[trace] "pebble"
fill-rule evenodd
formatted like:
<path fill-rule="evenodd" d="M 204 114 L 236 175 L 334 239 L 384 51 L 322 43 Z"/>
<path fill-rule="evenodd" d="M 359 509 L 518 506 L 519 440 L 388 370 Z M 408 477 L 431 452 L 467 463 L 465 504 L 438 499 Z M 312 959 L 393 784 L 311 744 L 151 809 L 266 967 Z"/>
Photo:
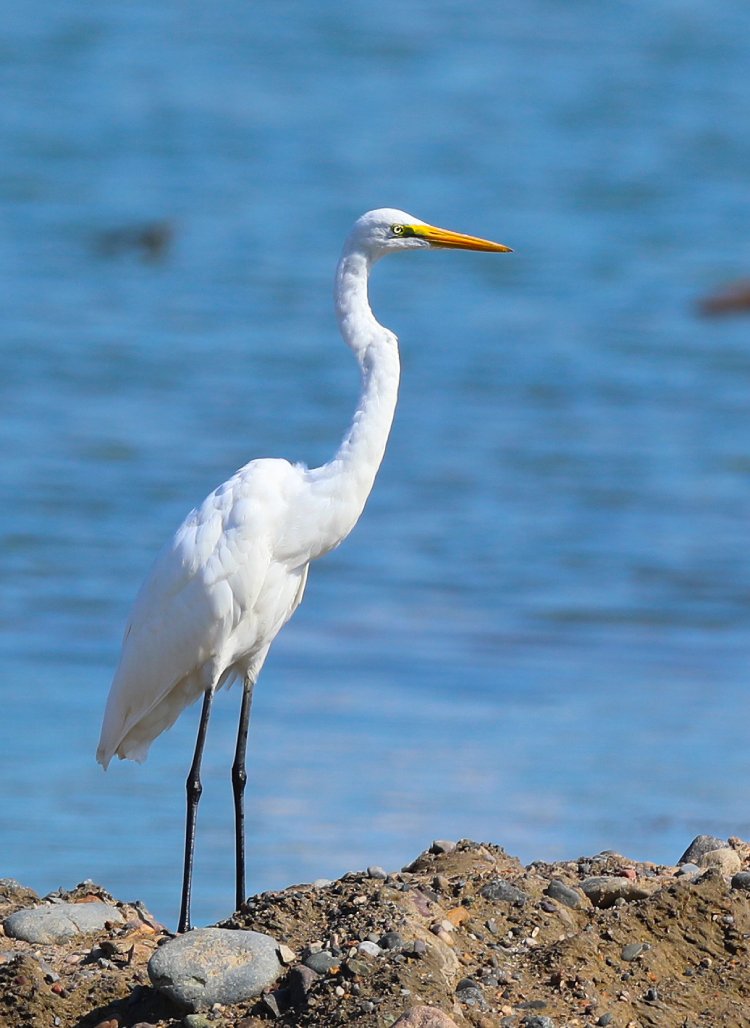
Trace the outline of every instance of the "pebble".
<path fill-rule="evenodd" d="M 213 1023 L 206 1015 L 195 1013 L 190 1013 L 184 1017 L 182 1023 L 185 1028 L 213 1028 Z"/>
<path fill-rule="evenodd" d="M 699 863 L 699 859 L 703 854 L 713 850 L 727 848 L 727 841 L 711 835 L 700 835 L 695 837 L 686 850 L 677 862 L 678 864 L 693 863 Z"/>
<path fill-rule="evenodd" d="M 607 908 L 613 906 L 620 897 L 626 901 L 630 901 L 647 898 L 651 892 L 636 881 L 622 877 L 594 876 L 584 880 L 580 887 L 594 907 Z"/>
<path fill-rule="evenodd" d="M 542 1015 L 532 1015 L 524 1018 L 521 1023 L 524 1028 L 554 1028 L 554 1022 L 550 1017 Z"/>
<path fill-rule="evenodd" d="M 495 879 L 484 886 L 480 891 L 480 895 L 484 898 L 494 902 L 500 901 L 510 903 L 516 906 L 523 906 L 529 898 L 528 894 L 519 889 L 503 879 Z"/>
<path fill-rule="evenodd" d="M 601 1028 L 605 1028 L 612 1023 L 613 1019 L 613 1015 L 608 1012 L 604 1012 L 598 1019 L 596 1023 Z"/>
<path fill-rule="evenodd" d="M 303 1003 L 314 982 L 320 977 L 314 970 L 304 965 L 298 965 L 290 971 L 287 977 L 286 982 L 289 992 L 292 1006 L 298 1006 Z"/>
<path fill-rule="evenodd" d="M 333 881 L 329 879 L 325 878 L 320 878 L 313 881 L 312 886 L 317 889 L 325 888 L 332 885 Z"/>
<path fill-rule="evenodd" d="M 385 880 L 388 878 L 388 873 L 381 866 L 374 865 L 367 868 L 367 874 L 370 879 Z"/>
<path fill-rule="evenodd" d="M 381 949 L 388 950 L 395 950 L 403 948 L 404 940 L 398 931 L 389 931 L 380 938 L 378 943 Z"/>
<path fill-rule="evenodd" d="M 702 868 L 717 867 L 724 875 L 733 875 L 741 869 L 742 863 L 738 853 L 733 849 L 729 847 L 721 847 L 704 852 L 697 860 L 698 866 Z"/>
<path fill-rule="evenodd" d="M 285 965 L 290 965 L 296 961 L 296 956 L 293 950 L 289 947 L 283 944 L 278 947 L 277 955 L 281 963 Z"/>
<path fill-rule="evenodd" d="M 323 950 L 318 952 L 312 953 L 304 959 L 303 964 L 305 966 L 318 974 L 326 974 L 334 967 L 340 965 L 340 959 L 336 957 L 328 951 Z"/>
<path fill-rule="evenodd" d="M 392 1028 L 457 1028 L 456 1022 L 440 1009 L 424 1005 L 419 1005 L 413 1007 L 402 1015 L 392 1026 Z"/>
<path fill-rule="evenodd" d="M 580 907 L 582 902 L 581 895 L 579 891 L 570 887 L 559 879 L 552 879 L 545 890 L 546 895 L 572 909 L 576 909 Z"/>
<path fill-rule="evenodd" d="M 460 981 L 456 987 L 455 993 L 458 1000 L 464 1005 L 481 1009 L 485 1009 L 487 1005 L 481 986 L 474 980 L 470 978 L 465 978 Z"/>
<path fill-rule="evenodd" d="M 731 882 L 731 888 L 739 890 L 746 890 L 750 891 L 750 872 L 746 871 L 742 871 L 733 875 Z"/>
<path fill-rule="evenodd" d="M 88 903 L 68 903 L 62 902 L 19 910 L 4 920 L 3 927 L 7 936 L 35 944 L 54 944 L 61 943 L 78 935 L 103 929 L 107 922 L 124 923 L 124 918 L 120 911 L 109 904 L 96 901 Z"/>
<path fill-rule="evenodd" d="M 204 928 L 176 937 L 156 950 L 148 963 L 148 972 L 154 986 L 184 1008 L 196 1012 L 218 1003 L 236 1003 L 256 996 L 273 983 L 282 971 L 277 955 L 278 942 L 270 936 L 258 932 L 212 928 Z"/>
<path fill-rule="evenodd" d="M 382 951 L 380 946 L 374 942 L 365 940 L 367 941 L 360 942 L 357 948 L 359 952 L 374 958 L 379 957 Z"/>
<path fill-rule="evenodd" d="M 637 959 L 645 952 L 651 949 L 650 943 L 631 943 L 624 946 L 621 953 L 621 958 L 627 962 L 631 962 Z"/>

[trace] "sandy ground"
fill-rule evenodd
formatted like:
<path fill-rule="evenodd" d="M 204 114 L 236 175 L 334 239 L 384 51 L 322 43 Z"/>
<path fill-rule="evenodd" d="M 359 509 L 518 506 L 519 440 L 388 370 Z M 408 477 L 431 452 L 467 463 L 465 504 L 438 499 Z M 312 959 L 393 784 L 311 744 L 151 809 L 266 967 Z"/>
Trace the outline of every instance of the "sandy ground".
<path fill-rule="evenodd" d="M 253 897 L 224 925 L 268 932 L 293 952 L 284 951 L 287 969 L 269 993 L 235 1006 L 219 1006 L 187 1017 L 150 987 L 147 960 L 169 934 L 138 904 L 119 904 L 127 923 L 57 945 L 37 946 L 7 938 L 0 939 L 0 1025 L 9 1028 L 131 1028 L 135 1027 L 243 1028 L 356 1025 L 365 1028 L 465 1028 L 560 1028 L 607 1025 L 617 1028 L 697 1028 L 750 1026 L 750 894 L 748 890 L 750 847 L 734 838 L 719 858 L 706 853 L 701 869 L 687 873 L 609 853 L 569 862 L 523 866 L 497 846 L 466 841 L 434 845 L 401 871 L 350 873 L 330 884 L 302 885 Z M 8 881 L 0 889 L 0 918 L 39 901 L 31 891 Z M 63 897 L 81 902 L 111 897 L 89 882 Z M 319 974 L 302 964 L 317 952 L 329 969 Z"/>

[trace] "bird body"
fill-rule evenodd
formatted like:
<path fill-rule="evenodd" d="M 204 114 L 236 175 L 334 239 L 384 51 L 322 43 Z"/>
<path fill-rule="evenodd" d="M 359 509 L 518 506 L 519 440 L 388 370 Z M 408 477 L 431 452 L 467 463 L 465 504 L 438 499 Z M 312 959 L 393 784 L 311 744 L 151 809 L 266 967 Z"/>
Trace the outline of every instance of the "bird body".
<path fill-rule="evenodd" d="M 339 545 L 356 525 L 370 493 L 385 450 L 397 402 L 400 369 L 397 337 L 377 322 L 368 303 L 367 283 L 373 263 L 392 250 L 437 247 L 508 251 L 506 246 L 432 227 L 399 210 L 382 209 L 363 215 L 354 225 L 337 267 L 334 299 L 341 334 L 358 361 L 362 376 L 361 396 L 350 427 L 332 461 L 312 469 L 280 459 L 259 459 L 246 464 L 190 513 L 157 558 L 136 599 L 124 637 L 121 656 L 107 703 L 96 759 L 106 768 L 113 756 L 143 760 L 153 739 L 172 725 L 184 707 L 204 696 L 204 708 L 188 790 L 188 822 L 180 931 L 189 929 L 189 900 L 195 818 L 200 791 L 199 768 L 213 693 L 236 677 L 243 679 L 244 695 L 233 776 L 237 834 L 237 904 L 244 894 L 243 792 L 245 780 L 244 757 L 251 693 L 272 641 L 302 600 L 310 563 Z"/>

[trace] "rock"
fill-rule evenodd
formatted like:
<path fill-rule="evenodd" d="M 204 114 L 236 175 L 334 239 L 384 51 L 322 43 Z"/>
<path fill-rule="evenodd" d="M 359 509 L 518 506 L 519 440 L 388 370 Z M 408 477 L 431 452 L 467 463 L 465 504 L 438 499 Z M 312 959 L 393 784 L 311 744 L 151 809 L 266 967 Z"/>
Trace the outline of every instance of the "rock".
<path fill-rule="evenodd" d="M 287 977 L 286 982 L 289 993 L 289 999 L 292 1006 L 299 1006 L 304 1003 L 307 995 L 313 984 L 320 976 L 312 969 L 304 965 L 299 965 L 290 971 Z"/>
<path fill-rule="evenodd" d="M 733 889 L 750 891 L 750 872 L 746 871 L 742 871 L 733 875 L 731 882 L 731 886 Z"/>
<path fill-rule="evenodd" d="M 691 862 L 687 862 L 679 866 L 675 876 L 678 877 L 693 877 L 700 874 L 701 870 L 698 865 Z"/>
<path fill-rule="evenodd" d="M 741 868 L 741 861 L 739 856 L 734 849 L 727 847 L 721 847 L 704 852 L 698 859 L 697 862 L 700 868 L 716 867 L 725 875 L 732 875 L 738 872 Z"/>
<path fill-rule="evenodd" d="M 613 906 L 617 900 L 621 898 L 627 902 L 647 898 L 653 890 L 654 886 L 647 888 L 633 880 L 621 877 L 595 876 L 586 879 L 582 882 L 580 887 L 594 907 L 605 908 Z"/>
<path fill-rule="evenodd" d="M 485 1009 L 487 1005 L 481 986 L 474 980 L 470 978 L 464 978 L 457 984 L 455 992 L 457 999 L 464 1005 L 481 1009 Z"/>
<path fill-rule="evenodd" d="M 202 1014 L 192 1013 L 184 1016 L 182 1023 L 185 1028 L 213 1028 L 213 1022 L 206 1016 Z"/>
<path fill-rule="evenodd" d="M 713 850 L 727 847 L 727 841 L 714 836 L 706 835 L 696 836 L 681 857 L 677 862 L 678 864 L 691 863 L 699 864 L 699 859 L 703 854 Z"/>
<path fill-rule="evenodd" d="M 405 942 L 399 932 L 395 931 L 388 931 L 379 940 L 378 944 L 382 950 L 396 950 L 401 949 Z"/>
<path fill-rule="evenodd" d="M 370 957 L 374 958 L 379 957 L 382 951 L 380 946 L 374 942 L 365 940 L 358 945 L 358 951 Z"/>
<path fill-rule="evenodd" d="M 6 918 L 4 925 L 5 934 L 10 937 L 36 944 L 57 944 L 84 933 L 102 930 L 107 922 L 124 923 L 124 917 L 118 909 L 104 902 L 77 903 L 60 902 L 47 905 L 20 910 Z"/>
<path fill-rule="evenodd" d="M 434 840 L 430 847 L 429 852 L 436 855 L 452 853 L 456 848 L 456 842 L 447 840 Z"/>
<path fill-rule="evenodd" d="M 524 1018 L 520 1024 L 525 1028 L 554 1028 L 554 1022 L 550 1017 L 541 1015 L 532 1015 Z"/>
<path fill-rule="evenodd" d="M 438 1008 L 424 1005 L 419 1005 L 412 1008 L 406 1012 L 393 1024 L 392 1028 L 457 1028 L 456 1022 Z"/>
<path fill-rule="evenodd" d="M 338 966 L 341 962 L 340 958 L 336 957 L 328 951 L 323 950 L 315 953 L 312 953 L 304 959 L 303 964 L 308 968 L 319 974 L 326 974 L 334 967 Z"/>
<path fill-rule="evenodd" d="M 192 1011 L 199 1011 L 218 1003 L 226 1004 L 239 1002 L 256 996 L 273 983 L 282 971 L 277 955 L 278 942 L 270 936 L 256 932 L 213 928 L 197 929 L 177 937 L 160 947 L 149 960 L 148 971 L 153 985 L 178 1004 Z"/>
<path fill-rule="evenodd" d="M 293 964 L 296 960 L 296 955 L 292 949 L 284 944 L 281 944 L 278 948 L 277 955 L 281 963 L 285 965 Z"/>
<path fill-rule="evenodd" d="M 570 908 L 575 909 L 580 908 L 582 900 L 580 892 L 568 886 L 559 879 L 553 879 L 545 890 L 546 895 Z"/>
<path fill-rule="evenodd" d="M 374 865 L 367 868 L 367 874 L 370 879 L 385 880 L 388 878 L 388 873 L 381 866 Z"/>
<path fill-rule="evenodd" d="M 513 904 L 515 906 L 523 906 L 529 898 L 528 894 L 519 889 L 503 879 L 498 878 L 485 885 L 480 891 L 480 895 L 484 898 L 494 902 L 505 902 Z"/>
<path fill-rule="evenodd" d="M 645 952 L 651 949 L 650 943 L 631 943 L 624 946 L 621 953 L 621 957 L 624 961 L 629 962 L 636 960 Z"/>

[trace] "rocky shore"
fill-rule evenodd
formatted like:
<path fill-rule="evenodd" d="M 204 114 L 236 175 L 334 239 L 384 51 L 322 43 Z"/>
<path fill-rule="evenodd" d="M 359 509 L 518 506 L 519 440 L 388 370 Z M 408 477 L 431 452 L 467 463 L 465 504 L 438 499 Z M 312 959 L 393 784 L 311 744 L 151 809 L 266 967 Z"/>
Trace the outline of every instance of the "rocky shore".
<path fill-rule="evenodd" d="M 595 1028 L 708 1028 L 750 1025 L 750 846 L 741 840 L 698 836 L 673 867 L 634 861 L 612 851 L 568 862 L 521 864 L 494 844 L 438 841 L 399 872 L 377 868 L 255 896 L 222 925 L 175 939 L 141 904 L 119 902 L 91 882 L 41 899 L 18 882 L 0 879 L 0 1027 L 15 1028 L 266 1028 L 270 1025 L 327 1028 L 355 1025 L 365 1028 Z"/>

